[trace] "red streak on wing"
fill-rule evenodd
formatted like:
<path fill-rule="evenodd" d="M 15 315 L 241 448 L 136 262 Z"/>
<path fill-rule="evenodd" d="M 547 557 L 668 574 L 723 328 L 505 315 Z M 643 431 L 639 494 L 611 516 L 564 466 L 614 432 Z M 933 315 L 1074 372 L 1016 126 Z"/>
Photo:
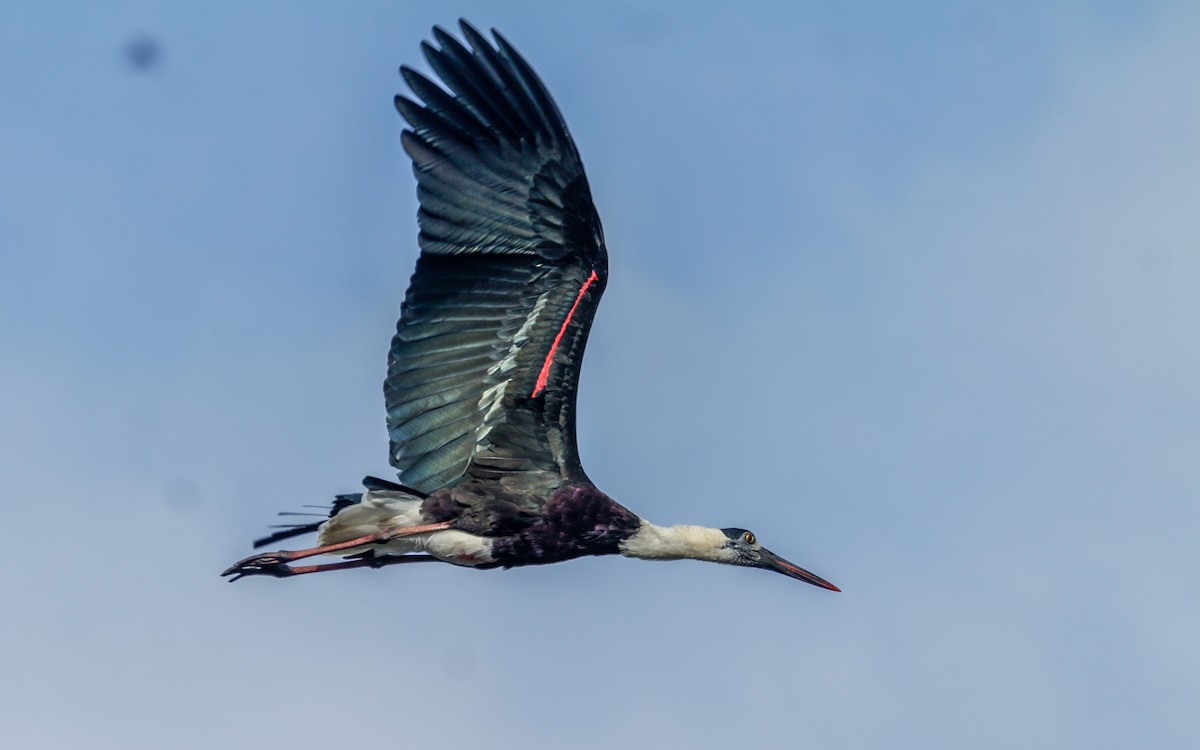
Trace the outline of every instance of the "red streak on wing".
<path fill-rule="evenodd" d="M 565 333 L 579 305 L 588 289 L 599 278 L 594 269 L 579 291 L 575 300 L 560 328 L 546 357 L 536 382 L 535 388 L 530 397 L 535 399 L 546 387 L 554 357 Z"/>

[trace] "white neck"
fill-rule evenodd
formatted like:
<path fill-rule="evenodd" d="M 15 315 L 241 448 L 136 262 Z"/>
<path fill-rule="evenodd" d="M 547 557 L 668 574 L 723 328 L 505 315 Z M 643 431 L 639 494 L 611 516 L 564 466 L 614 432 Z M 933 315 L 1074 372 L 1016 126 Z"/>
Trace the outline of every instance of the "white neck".
<path fill-rule="evenodd" d="M 726 546 L 727 538 L 721 530 L 691 525 L 679 525 L 667 527 L 656 526 L 643 520 L 639 530 L 620 544 L 621 555 L 642 559 L 661 560 L 696 559 L 718 562 L 732 562 L 733 554 Z"/>

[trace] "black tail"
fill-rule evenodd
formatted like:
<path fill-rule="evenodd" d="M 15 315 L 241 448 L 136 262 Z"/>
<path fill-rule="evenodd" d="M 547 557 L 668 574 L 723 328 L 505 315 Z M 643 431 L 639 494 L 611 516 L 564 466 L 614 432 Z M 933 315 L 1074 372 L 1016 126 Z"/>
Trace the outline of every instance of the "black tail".
<path fill-rule="evenodd" d="M 428 493 L 423 492 L 407 486 L 375 477 L 367 476 L 362 481 L 363 486 L 370 491 L 384 491 L 401 492 L 422 499 L 428 498 Z"/>
<path fill-rule="evenodd" d="M 276 542 L 305 534 L 315 532 L 326 519 L 335 515 L 346 507 L 356 504 L 361 501 L 362 493 L 335 495 L 335 500 L 327 513 L 279 512 L 281 516 L 294 516 L 298 515 L 319 516 L 320 520 L 308 523 L 290 524 L 277 525 L 272 527 L 280 530 L 258 539 L 254 540 L 253 545 L 256 549 Z"/>
<path fill-rule="evenodd" d="M 282 528 L 282 530 L 273 533 L 267 536 L 254 540 L 253 545 L 255 549 L 286 539 L 316 531 L 319 527 L 321 522 L 316 522 L 308 524 L 287 525 L 282 527 L 274 526 L 271 528 Z"/>

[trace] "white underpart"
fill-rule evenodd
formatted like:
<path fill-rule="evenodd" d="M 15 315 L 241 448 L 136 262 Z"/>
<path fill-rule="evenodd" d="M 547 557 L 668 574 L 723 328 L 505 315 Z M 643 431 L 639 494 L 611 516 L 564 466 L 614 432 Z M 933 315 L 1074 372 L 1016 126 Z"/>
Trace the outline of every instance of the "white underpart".
<path fill-rule="evenodd" d="M 323 546 L 347 541 L 374 533 L 386 528 L 396 526 L 414 526 L 426 523 L 421 514 L 422 498 L 391 491 L 368 491 L 360 502 L 345 508 L 321 525 L 318 532 L 318 544 Z M 393 542 L 407 542 L 403 538 Z"/>
<path fill-rule="evenodd" d="M 492 549 L 493 539 L 479 536 L 456 530 L 446 530 L 423 535 L 419 539 L 423 550 L 445 561 L 460 565 L 475 566 L 493 562 Z"/>
<path fill-rule="evenodd" d="M 387 528 L 423 525 L 430 522 L 421 513 L 422 499 L 389 491 L 381 492 L 371 491 L 366 493 L 360 503 L 347 507 L 322 524 L 318 533 L 318 545 L 336 544 L 372 534 Z M 340 551 L 334 554 L 345 556 L 372 550 L 381 555 L 396 555 L 425 552 L 451 563 L 471 566 L 494 562 L 491 552 L 493 540 L 457 530 L 444 530 L 412 536 L 396 538 L 384 544 L 371 544 Z"/>
<path fill-rule="evenodd" d="M 695 559 L 724 563 L 735 562 L 734 552 L 726 546 L 729 540 L 720 529 L 689 525 L 659 527 L 644 521 L 637 532 L 622 542 L 620 547 L 622 555 L 641 559 L 660 560 Z"/>

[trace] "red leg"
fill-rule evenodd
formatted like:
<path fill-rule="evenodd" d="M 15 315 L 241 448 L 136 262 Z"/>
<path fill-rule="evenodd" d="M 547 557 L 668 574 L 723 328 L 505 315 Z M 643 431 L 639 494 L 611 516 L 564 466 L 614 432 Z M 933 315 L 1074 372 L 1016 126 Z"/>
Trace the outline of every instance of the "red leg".
<path fill-rule="evenodd" d="M 387 555 L 354 559 L 336 563 L 291 567 L 292 575 L 299 575 L 336 570 L 350 569 L 363 567 L 374 568 L 380 568 L 400 564 L 428 562 L 444 562 L 433 555 L 417 554 L 406 554 L 404 555 Z"/>
<path fill-rule="evenodd" d="M 285 577 L 295 574 L 295 569 L 289 568 L 287 563 L 316 555 L 333 553 L 366 545 L 385 543 L 396 538 L 449 529 L 452 522 L 442 522 L 432 524 L 404 527 L 392 527 L 361 537 L 344 542 L 295 551 L 281 551 L 256 555 L 244 559 L 231 566 L 223 572 L 221 576 L 236 576 L 232 580 L 248 575 L 261 574 Z"/>
<path fill-rule="evenodd" d="M 346 560 L 342 562 L 294 567 L 281 563 L 275 567 L 241 572 L 230 578 L 230 582 L 249 575 L 269 575 L 282 578 L 321 572 L 359 568 L 380 568 L 398 564 L 426 562 L 444 562 L 432 555 L 416 554 L 373 556 Z"/>

